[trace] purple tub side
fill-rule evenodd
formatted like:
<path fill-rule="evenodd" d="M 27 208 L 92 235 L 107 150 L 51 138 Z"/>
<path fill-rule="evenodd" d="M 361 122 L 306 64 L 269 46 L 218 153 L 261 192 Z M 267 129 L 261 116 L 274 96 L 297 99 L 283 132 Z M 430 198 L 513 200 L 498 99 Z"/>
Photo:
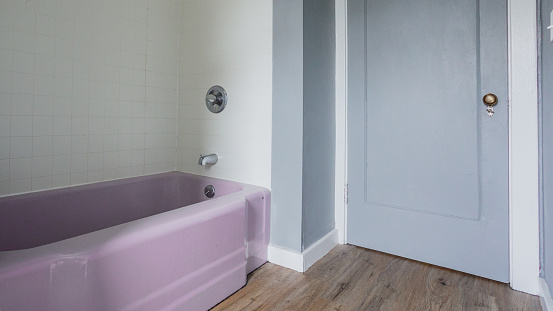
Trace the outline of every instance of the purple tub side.
<path fill-rule="evenodd" d="M 209 206 L 211 202 L 201 204 L 192 211 L 175 210 L 163 215 L 157 215 L 145 220 L 145 228 L 141 228 L 141 221 L 110 228 L 52 244 L 60 254 L 54 257 L 45 255 L 40 263 L 30 261 L 31 269 L 25 266 L 0 267 L 0 310 L 36 310 L 54 311 L 61 310 L 131 310 L 135 311 L 158 310 L 207 310 L 246 284 L 246 249 L 244 241 L 244 228 L 246 224 L 246 203 L 242 200 L 224 200 L 219 207 Z M 50 244 L 26 252 L 50 252 Z M 71 248 L 78 249 L 74 254 L 68 252 Z M 23 271 L 9 272 L 14 269 Z"/>

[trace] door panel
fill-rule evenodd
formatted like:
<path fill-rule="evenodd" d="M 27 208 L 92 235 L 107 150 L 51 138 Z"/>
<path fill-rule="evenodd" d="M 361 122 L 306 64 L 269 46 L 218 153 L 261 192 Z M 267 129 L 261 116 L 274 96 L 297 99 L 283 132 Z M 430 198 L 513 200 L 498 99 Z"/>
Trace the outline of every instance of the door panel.
<path fill-rule="evenodd" d="M 478 1 L 472 0 L 415 1 L 349 0 L 348 5 L 348 168 L 349 191 L 348 216 L 348 242 L 359 245 L 503 281 L 508 281 L 507 125 L 507 89 L 506 2 L 497 0 Z M 500 100 L 492 117 L 488 117 L 481 97 L 488 92 L 494 92 Z"/>
<path fill-rule="evenodd" d="M 436 213 L 477 220 L 479 215 L 478 145 L 477 134 L 479 130 L 477 110 L 484 105 L 475 105 L 479 92 L 476 23 L 477 18 L 476 1 L 382 1 L 367 1 L 367 57 L 367 89 L 365 150 L 366 156 L 365 188 L 366 203 L 431 213 Z M 439 150 L 431 152 L 435 146 L 439 146 Z"/>

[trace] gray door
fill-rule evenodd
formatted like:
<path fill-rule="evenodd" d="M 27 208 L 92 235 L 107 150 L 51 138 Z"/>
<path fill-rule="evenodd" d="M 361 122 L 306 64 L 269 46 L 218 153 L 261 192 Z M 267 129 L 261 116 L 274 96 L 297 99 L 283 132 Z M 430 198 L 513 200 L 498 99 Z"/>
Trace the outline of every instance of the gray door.
<path fill-rule="evenodd" d="M 349 198 L 347 216 L 347 239 L 349 243 L 505 282 L 509 282 L 508 231 L 507 15 L 506 0 L 348 0 L 348 170 Z M 492 117 L 488 116 L 482 97 L 488 93 L 496 94 L 499 99 Z"/>

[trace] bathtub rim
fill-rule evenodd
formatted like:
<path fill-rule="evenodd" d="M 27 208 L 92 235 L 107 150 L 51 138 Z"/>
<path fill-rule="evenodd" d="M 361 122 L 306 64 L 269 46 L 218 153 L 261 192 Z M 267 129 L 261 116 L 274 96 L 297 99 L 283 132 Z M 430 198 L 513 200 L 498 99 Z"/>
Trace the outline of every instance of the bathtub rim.
<path fill-rule="evenodd" d="M 178 175 L 182 174 L 189 175 L 196 179 L 208 179 L 232 183 L 237 186 L 251 186 L 265 188 L 263 187 L 234 181 L 221 178 L 207 176 L 191 173 L 172 170 L 173 171 L 159 172 L 135 176 L 130 176 L 113 179 L 91 182 L 58 187 L 15 193 L 6 194 L 0 195 L 0 200 L 8 200 L 11 198 L 15 199 L 20 196 L 37 196 L 45 193 L 46 192 L 58 192 L 62 194 L 70 190 L 77 191 L 81 189 L 78 189 L 87 187 L 93 189 L 103 188 L 109 185 L 117 186 L 130 181 L 128 180 L 139 182 L 138 179 L 148 180 L 149 179 L 154 179 L 162 175 Z M 236 192 L 242 191 L 241 189 Z"/>

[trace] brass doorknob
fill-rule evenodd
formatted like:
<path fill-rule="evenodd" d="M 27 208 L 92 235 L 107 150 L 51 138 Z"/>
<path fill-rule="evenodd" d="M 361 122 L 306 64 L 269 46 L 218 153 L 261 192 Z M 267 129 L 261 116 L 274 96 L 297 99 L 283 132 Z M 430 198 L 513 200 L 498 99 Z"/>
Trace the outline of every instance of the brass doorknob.
<path fill-rule="evenodd" d="M 498 102 L 498 98 L 495 94 L 489 93 L 490 94 L 486 94 L 483 98 L 483 101 L 485 105 L 490 107 L 496 105 Z"/>

